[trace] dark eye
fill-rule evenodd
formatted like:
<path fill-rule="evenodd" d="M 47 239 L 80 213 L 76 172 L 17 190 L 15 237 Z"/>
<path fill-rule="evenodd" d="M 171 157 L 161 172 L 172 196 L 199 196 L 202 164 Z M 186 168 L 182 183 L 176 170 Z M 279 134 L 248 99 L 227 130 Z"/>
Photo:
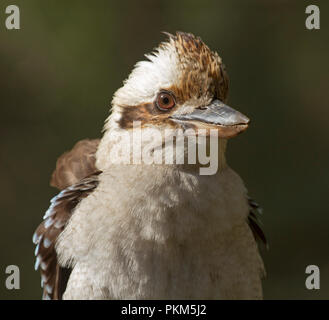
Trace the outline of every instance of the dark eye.
<path fill-rule="evenodd" d="M 164 111 L 168 110 L 174 107 L 176 103 L 173 95 L 169 92 L 162 91 L 157 95 L 156 102 L 157 107 L 161 110 Z"/>

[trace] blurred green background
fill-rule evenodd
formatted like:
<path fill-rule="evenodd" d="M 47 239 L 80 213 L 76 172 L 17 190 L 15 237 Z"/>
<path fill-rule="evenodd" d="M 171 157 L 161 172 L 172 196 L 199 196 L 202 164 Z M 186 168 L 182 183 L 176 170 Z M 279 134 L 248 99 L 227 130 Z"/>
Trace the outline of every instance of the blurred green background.
<path fill-rule="evenodd" d="M 329 176 L 328 127 L 329 109 L 328 101 L 329 1 L 240 0 L 210 1 L 80 1 L 0 0 L 0 82 L 1 114 L 0 119 L 1 221 L 0 244 L 0 299 L 39 299 L 41 294 L 39 273 L 34 271 L 34 247 L 31 241 L 32 235 L 49 205 L 49 199 L 57 193 L 48 183 L 57 157 L 80 139 L 100 137 L 103 123 L 108 114 L 112 95 L 132 69 L 133 65 L 165 38 L 160 32 L 188 31 L 198 35 L 214 50 L 222 56 L 230 77 L 230 105 L 251 117 L 252 124 L 247 132 L 229 143 L 228 154 L 229 163 L 244 179 L 251 195 L 264 207 L 263 221 L 271 249 L 263 254 L 268 275 L 264 282 L 265 299 L 329 299 L 329 200 L 328 187 Z M 319 4 L 321 14 L 321 30 L 311 31 L 305 28 L 305 7 L 313 3 Z M 21 30 L 8 31 L 5 27 L 5 7 L 10 4 L 19 5 L 21 13 Z M 21 290 L 5 290 L 5 267 L 10 264 L 19 265 L 21 272 Z M 305 267 L 311 264 L 319 265 L 321 272 L 321 290 L 305 290 Z"/>

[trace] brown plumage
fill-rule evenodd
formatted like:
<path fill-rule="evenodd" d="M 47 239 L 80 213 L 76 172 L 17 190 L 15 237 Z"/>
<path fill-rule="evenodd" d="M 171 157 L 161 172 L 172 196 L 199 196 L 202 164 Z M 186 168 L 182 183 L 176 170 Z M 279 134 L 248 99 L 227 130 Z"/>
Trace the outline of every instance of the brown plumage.
<path fill-rule="evenodd" d="M 178 84 L 163 89 L 174 94 L 177 104 L 182 105 L 191 98 L 198 98 L 203 96 L 210 97 L 226 102 L 228 95 L 228 85 L 229 79 L 225 67 L 217 53 L 212 51 L 200 38 L 189 33 L 177 32 L 175 36 L 166 32 L 176 49 L 179 57 L 182 76 Z M 130 129 L 133 125 L 133 121 L 141 121 L 142 128 L 146 124 L 166 124 L 174 127 L 175 123 L 169 117 L 174 110 L 162 112 L 156 107 L 154 102 L 150 103 L 130 106 L 122 106 L 122 117 L 119 123 L 120 127 L 124 129 Z"/>
<path fill-rule="evenodd" d="M 189 33 L 177 32 L 176 35 L 172 35 L 168 34 L 173 41 L 180 58 L 180 63 L 185 69 L 179 87 L 172 88 L 183 100 L 187 100 L 193 97 L 198 97 L 204 95 L 208 92 L 217 98 L 224 102 L 226 102 L 228 95 L 228 84 L 229 80 L 223 64 L 218 54 L 210 49 L 201 39 L 201 38 Z"/>
<path fill-rule="evenodd" d="M 262 208 L 252 199 L 248 197 L 248 202 L 250 210 L 248 217 L 248 223 L 252 231 L 256 241 L 263 243 L 268 250 L 269 245 L 266 237 L 262 229 L 261 223 L 259 217 L 258 217 L 261 212 L 262 212 Z"/>
<path fill-rule="evenodd" d="M 67 282 L 71 271 L 70 269 L 59 266 L 55 249 L 56 239 L 63 230 L 73 211 L 77 204 L 94 190 L 98 184 L 98 176 L 101 172 L 96 170 L 95 163 L 95 153 L 99 143 L 99 139 L 91 140 L 86 139 L 78 142 L 71 151 L 64 153 L 57 161 L 56 168 L 52 174 L 51 185 L 63 191 L 51 200 L 51 205 L 44 217 L 44 221 L 39 226 L 35 232 L 33 241 L 37 246 L 35 251 L 36 259 L 36 269 L 40 266 L 42 281 L 44 299 L 61 299 L 66 287 Z"/>
<path fill-rule="evenodd" d="M 96 171 L 95 162 L 95 153 L 99 144 L 99 139 L 85 139 L 76 143 L 72 150 L 65 153 L 59 157 L 56 164 L 56 168 L 53 173 L 51 178 L 50 185 L 59 189 L 62 190 L 78 182 L 82 179 Z"/>

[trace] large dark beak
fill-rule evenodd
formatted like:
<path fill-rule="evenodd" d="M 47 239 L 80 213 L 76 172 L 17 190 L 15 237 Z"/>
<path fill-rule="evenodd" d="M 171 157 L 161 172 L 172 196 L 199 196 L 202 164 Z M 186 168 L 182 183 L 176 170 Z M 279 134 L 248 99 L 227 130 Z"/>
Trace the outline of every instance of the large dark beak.
<path fill-rule="evenodd" d="M 228 138 L 232 137 L 245 130 L 246 130 L 250 121 L 248 117 L 228 106 L 219 100 L 215 100 L 210 104 L 203 108 L 194 109 L 192 113 L 184 114 L 174 114 L 170 117 L 175 120 L 191 123 L 192 124 L 199 129 L 203 128 L 208 129 L 218 129 L 219 137 Z"/>

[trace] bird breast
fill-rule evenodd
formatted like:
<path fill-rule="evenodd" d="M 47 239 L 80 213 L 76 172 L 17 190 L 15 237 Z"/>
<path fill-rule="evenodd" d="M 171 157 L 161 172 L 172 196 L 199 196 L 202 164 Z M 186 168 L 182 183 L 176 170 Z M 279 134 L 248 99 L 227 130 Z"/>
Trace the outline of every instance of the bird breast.
<path fill-rule="evenodd" d="M 239 176 L 228 168 L 213 176 L 201 176 L 196 173 L 183 171 L 171 166 L 142 166 L 114 166 L 109 171 L 101 174 L 99 185 L 93 193 L 78 205 L 72 217 L 57 243 L 57 249 L 61 263 L 75 265 L 73 275 L 86 267 L 100 287 L 104 285 L 104 280 L 110 297 L 132 298 L 169 297 L 183 297 L 184 294 L 200 292 L 200 297 L 213 297 L 213 280 L 219 281 L 219 274 L 229 243 L 234 256 L 239 257 L 238 251 L 245 256 L 255 245 L 251 233 L 245 222 L 248 212 L 245 189 Z M 199 280 L 191 284 L 191 276 Z M 185 287 L 199 285 L 199 289 Z"/>

